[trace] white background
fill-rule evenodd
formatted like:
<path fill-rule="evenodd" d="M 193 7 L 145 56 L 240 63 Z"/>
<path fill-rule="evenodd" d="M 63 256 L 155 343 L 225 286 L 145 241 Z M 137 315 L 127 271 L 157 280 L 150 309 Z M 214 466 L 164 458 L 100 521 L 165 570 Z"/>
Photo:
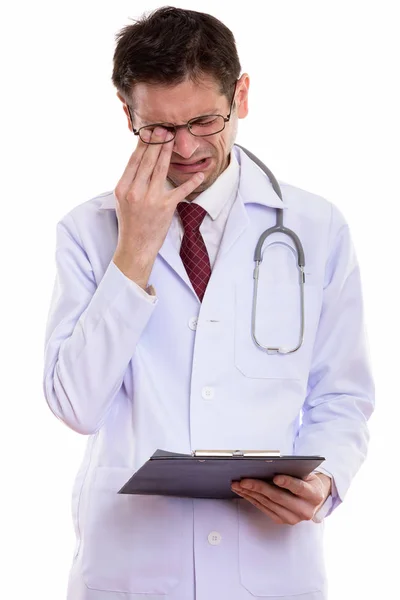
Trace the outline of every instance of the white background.
<path fill-rule="evenodd" d="M 70 513 L 70 493 L 86 440 L 57 421 L 46 406 L 41 387 L 44 330 L 55 273 L 54 251 L 56 222 L 74 206 L 114 187 L 132 150 L 134 141 L 110 80 L 115 33 L 144 11 L 160 6 L 152 2 L 75 0 L 63 3 L 41 0 L 15 3 L 0 14 L 2 75 L 0 120 L 2 236 L 1 304 L 1 502 L 2 596 L 8 600 L 32 597 L 48 600 L 64 598 L 74 543 Z M 243 3 L 191 0 L 175 5 L 209 12 L 224 21 L 235 34 L 243 70 L 251 74 L 250 115 L 240 123 L 238 140 L 266 162 L 279 179 L 324 196 L 338 205 L 350 224 L 361 267 L 372 364 L 377 386 L 377 410 L 370 423 L 372 438 L 368 460 L 358 474 L 344 504 L 326 522 L 326 556 L 331 600 L 366 600 L 397 597 L 399 554 L 397 424 L 400 416 L 398 386 L 400 330 L 399 325 L 399 189 L 397 183 L 399 155 L 399 124 L 398 59 L 400 51 L 396 2 L 383 1 L 249 0 Z"/>

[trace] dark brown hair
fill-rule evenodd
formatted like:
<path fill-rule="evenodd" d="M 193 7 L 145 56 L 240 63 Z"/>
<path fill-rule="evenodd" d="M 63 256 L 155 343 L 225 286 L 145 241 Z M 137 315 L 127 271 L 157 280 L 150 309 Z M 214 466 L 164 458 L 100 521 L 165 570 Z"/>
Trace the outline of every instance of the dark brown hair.
<path fill-rule="evenodd" d="M 241 69 L 234 37 L 230 29 L 213 16 L 204 13 L 172 7 L 163 7 L 125 27 L 116 36 L 117 43 L 114 55 L 112 82 L 128 104 L 132 101 L 131 95 L 135 84 L 141 82 L 165 85 L 176 85 L 188 79 L 197 82 L 204 75 L 212 76 L 219 84 L 221 94 L 225 94 L 229 100 L 235 82 L 239 78 Z"/>

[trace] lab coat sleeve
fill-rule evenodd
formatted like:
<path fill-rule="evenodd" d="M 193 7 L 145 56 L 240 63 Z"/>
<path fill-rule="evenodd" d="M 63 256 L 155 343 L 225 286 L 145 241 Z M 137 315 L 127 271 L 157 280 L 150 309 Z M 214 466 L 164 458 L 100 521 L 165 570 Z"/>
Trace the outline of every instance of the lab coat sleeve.
<path fill-rule="evenodd" d="M 323 516 L 327 516 L 342 502 L 353 478 L 365 459 L 369 437 L 367 422 L 374 408 L 374 387 L 371 373 L 363 320 L 363 307 L 359 269 L 348 227 L 337 208 L 332 207 L 331 231 L 325 277 L 322 306 L 313 352 L 306 399 L 303 408 L 302 421 L 295 444 L 295 452 L 299 455 L 323 455 L 326 459 L 321 466 L 332 478 L 333 491 L 322 510 Z"/>
<path fill-rule="evenodd" d="M 92 434 L 100 429 L 123 382 L 124 375 L 135 350 L 138 341 L 157 304 L 157 298 L 148 294 L 122 273 L 112 260 L 97 287 L 88 256 L 82 246 L 71 213 L 58 223 L 56 237 L 56 277 L 46 329 L 45 344 L 43 390 L 48 404 L 53 413 L 74 431 L 84 434 Z"/>

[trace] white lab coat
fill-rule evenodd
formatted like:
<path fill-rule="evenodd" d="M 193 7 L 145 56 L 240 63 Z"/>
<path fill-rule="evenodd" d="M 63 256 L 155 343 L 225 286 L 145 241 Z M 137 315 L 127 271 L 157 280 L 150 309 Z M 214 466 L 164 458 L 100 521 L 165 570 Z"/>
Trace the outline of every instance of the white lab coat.
<path fill-rule="evenodd" d="M 304 344 L 296 354 L 270 356 L 256 347 L 250 334 L 253 285 L 253 252 L 260 234 L 275 223 L 277 208 L 283 205 L 264 174 L 240 149 L 234 149 L 241 168 L 239 191 L 230 216 L 202 305 L 195 295 L 175 246 L 168 235 L 154 264 L 150 280 L 158 299 L 152 303 L 112 262 L 118 236 L 114 194 L 104 194 L 76 207 L 59 222 L 57 230 L 57 276 L 46 334 L 44 392 L 52 412 L 75 431 L 89 435 L 87 449 L 73 489 L 73 517 L 77 540 L 69 584 L 68 600 L 248 600 L 258 598 L 273 600 L 322 600 L 327 597 L 322 547 L 323 523 L 303 522 L 295 526 L 277 525 L 245 500 L 206 500 L 118 495 L 117 491 L 157 448 L 184 453 L 200 448 L 278 449 L 285 454 L 321 454 L 327 458 L 322 467 L 333 476 L 336 494 L 326 504 L 328 514 L 342 501 L 351 481 L 365 457 L 368 438 L 366 422 L 373 408 L 373 389 L 364 340 L 359 272 L 347 225 L 339 211 L 324 199 L 283 183 L 284 223 L 298 234 L 304 246 L 306 261 L 305 307 L 306 325 Z M 294 345 L 298 338 L 299 320 L 298 278 L 292 254 L 285 245 L 276 245 L 267 250 L 261 267 L 257 331 L 261 340 L 273 345 Z"/>

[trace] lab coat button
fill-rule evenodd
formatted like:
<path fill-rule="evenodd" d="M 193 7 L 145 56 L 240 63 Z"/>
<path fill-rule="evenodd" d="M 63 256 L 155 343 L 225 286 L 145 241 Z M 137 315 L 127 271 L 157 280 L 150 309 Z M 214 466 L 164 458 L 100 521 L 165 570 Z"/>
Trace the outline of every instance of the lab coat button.
<path fill-rule="evenodd" d="M 190 329 L 194 331 L 197 327 L 198 318 L 196 317 L 192 317 L 189 321 L 189 323 L 188 324 Z"/>
<path fill-rule="evenodd" d="M 208 400 L 213 399 L 214 395 L 214 388 L 210 387 L 204 387 L 202 390 L 202 395 L 203 399 Z"/>
<path fill-rule="evenodd" d="M 210 545 L 219 545 L 222 539 L 222 537 L 220 533 L 215 531 L 212 531 L 208 536 L 208 541 Z"/>

